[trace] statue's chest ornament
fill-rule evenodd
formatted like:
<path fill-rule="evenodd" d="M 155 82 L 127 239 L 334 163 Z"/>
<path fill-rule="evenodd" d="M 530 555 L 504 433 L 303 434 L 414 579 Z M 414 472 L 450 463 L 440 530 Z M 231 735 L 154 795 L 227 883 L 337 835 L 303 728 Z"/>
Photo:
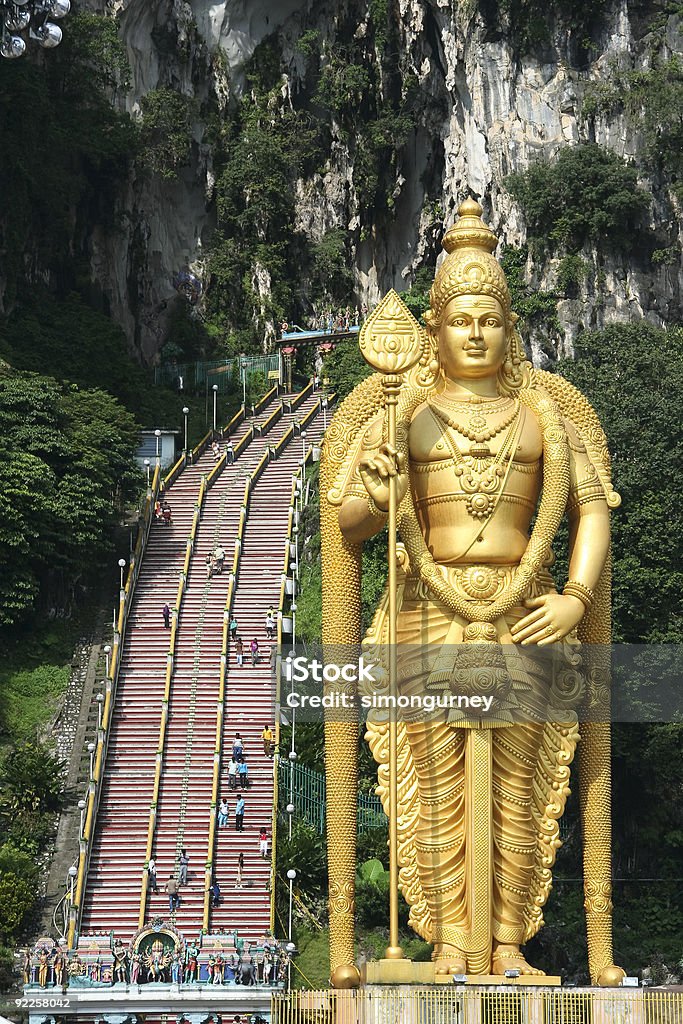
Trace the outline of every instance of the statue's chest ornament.
<path fill-rule="evenodd" d="M 514 452 L 517 439 L 521 406 L 517 400 L 505 400 L 501 408 L 500 402 L 491 403 L 491 411 L 496 413 L 507 412 L 501 421 L 489 426 L 486 416 L 488 410 L 472 403 L 447 403 L 455 410 L 464 408 L 469 417 L 467 425 L 453 418 L 441 406 L 438 398 L 429 399 L 429 404 L 452 456 L 455 474 L 459 479 L 462 490 L 468 496 L 466 506 L 468 513 L 475 519 L 484 520 L 489 518 L 495 509 Z M 467 455 L 463 455 L 449 435 L 448 427 L 474 442 Z M 507 429 L 507 433 L 503 439 L 499 451 L 494 457 L 485 442 L 494 438 Z"/>

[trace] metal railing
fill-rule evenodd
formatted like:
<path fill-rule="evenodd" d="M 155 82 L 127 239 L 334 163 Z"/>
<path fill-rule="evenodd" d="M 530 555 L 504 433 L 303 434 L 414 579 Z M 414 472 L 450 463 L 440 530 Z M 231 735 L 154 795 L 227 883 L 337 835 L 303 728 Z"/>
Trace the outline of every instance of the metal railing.
<path fill-rule="evenodd" d="M 166 735 L 171 697 L 171 690 L 178 625 L 185 590 L 196 536 L 201 518 L 201 512 L 207 489 L 207 479 L 203 475 L 201 479 L 192 522 L 186 546 L 183 568 L 180 574 L 175 604 L 172 613 L 172 619 L 165 675 L 164 695 L 162 699 L 162 711 L 159 728 L 152 799 L 150 806 L 145 861 L 143 868 L 138 927 L 143 927 L 145 918 L 148 890 L 148 864 L 153 852 L 157 815 L 157 811 L 165 748 Z"/>
<path fill-rule="evenodd" d="M 460 1021 L 481 1024 L 624 1024 L 683 1024 L 683 992 L 646 989 L 569 989 L 520 985 L 514 980 L 506 979 L 494 987 L 439 984 L 423 987 L 402 985 L 390 986 L 371 985 L 357 990 L 298 990 L 274 993 L 271 998 L 271 1024 L 379 1024 L 383 1022 L 421 1022 L 425 1024 L 443 1024 Z"/>
<path fill-rule="evenodd" d="M 67 937 L 67 949 L 73 949 L 77 943 L 82 913 L 86 880 L 94 833 L 94 827 L 99 801 L 120 664 L 120 658 L 128 616 L 153 517 L 153 509 L 161 487 L 160 466 L 156 465 L 151 485 L 148 489 L 139 532 L 135 548 L 130 560 L 125 586 L 120 593 L 119 602 L 106 681 L 106 692 L 93 760 L 93 765 L 84 812 L 82 833 L 79 838 L 79 852 L 74 897 L 69 896 L 69 921 Z"/>
<path fill-rule="evenodd" d="M 306 820 L 320 835 L 324 834 L 326 807 L 326 784 L 324 774 L 300 764 L 289 765 L 281 762 L 278 769 L 280 784 L 285 792 L 290 785 L 290 772 L 292 796 L 298 818 Z M 386 826 L 387 820 L 380 799 L 374 795 L 359 793 L 358 798 L 358 832 L 365 832 L 378 827 Z"/>
<path fill-rule="evenodd" d="M 168 363 L 154 369 L 154 385 L 164 384 L 173 386 L 179 377 L 183 377 L 183 389 L 188 392 L 200 387 L 209 387 L 216 383 L 221 391 L 236 390 L 241 387 L 242 373 L 242 362 L 246 363 L 247 378 L 254 373 L 260 373 L 267 377 L 270 372 L 279 371 L 279 357 L 277 353 L 266 355 L 248 356 L 180 363 Z"/>

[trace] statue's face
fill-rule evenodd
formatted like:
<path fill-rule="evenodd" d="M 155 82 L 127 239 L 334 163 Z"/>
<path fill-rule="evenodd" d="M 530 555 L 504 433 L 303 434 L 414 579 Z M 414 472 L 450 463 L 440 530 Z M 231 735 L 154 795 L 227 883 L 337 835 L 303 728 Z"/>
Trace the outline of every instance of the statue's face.
<path fill-rule="evenodd" d="M 495 375 L 505 360 L 507 348 L 506 325 L 502 307 L 498 299 L 485 295 L 467 295 L 455 296 L 444 306 L 441 325 L 438 332 L 438 347 L 442 369 L 447 377 L 454 380 L 482 379 Z"/>

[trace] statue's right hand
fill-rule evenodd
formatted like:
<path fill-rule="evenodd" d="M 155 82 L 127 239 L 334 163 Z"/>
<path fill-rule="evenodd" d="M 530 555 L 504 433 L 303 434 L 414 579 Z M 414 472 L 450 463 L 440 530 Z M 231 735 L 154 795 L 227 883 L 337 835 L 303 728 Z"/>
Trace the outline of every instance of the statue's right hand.
<path fill-rule="evenodd" d="M 399 452 L 387 443 L 383 443 L 372 457 L 364 458 L 359 465 L 359 472 L 365 488 L 379 510 L 386 512 L 389 505 L 389 481 L 390 477 L 396 477 L 397 504 L 401 502 L 407 490 L 409 479 L 405 454 Z"/>

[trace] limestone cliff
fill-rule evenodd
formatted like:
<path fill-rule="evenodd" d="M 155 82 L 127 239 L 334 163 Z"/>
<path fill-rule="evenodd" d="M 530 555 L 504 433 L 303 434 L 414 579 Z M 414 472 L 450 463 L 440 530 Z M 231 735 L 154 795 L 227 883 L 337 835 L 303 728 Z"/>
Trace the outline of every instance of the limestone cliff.
<path fill-rule="evenodd" d="M 591 27 L 590 45 L 580 47 L 570 26 L 550 17 L 547 37 L 539 47 L 523 46 L 504 18 L 470 0 L 393 0 L 385 5 L 388 29 L 383 45 L 398 48 L 401 75 L 419 99 L 411 110 L 412 128 L 397 154 L 387 207 L 370 216 L 362 208 L 354 183 L 355 142 L 332 119 L 324 164 L 294 183 L 297 228 L 315 243 L 334 227 L 347 230 L 357 299 L 372 304 L 388 287 L 406 288 L 422 263 L 435 260 L 442 229 L 452 221 L 457 203 L 470 189 L 507 244 L 525 241 L 525 220 L 503 184 L 507 174 L 526 168 L 537 155 L 552 156 L 560 147 L 591 139 L 638 163 L 643 185 L 653 191 L 650 219 L 674 249 L 681 240 L 676 201 L 661 178 L 651 177 L 641 158 L 645 143 L 623 115 L 582 118 L 582 102 L 588 86 L 604 79 L 613 61 L 634 68 L 652 57 L 652 28 L 639 7 L 633 14 L 626 0 L 616 0 Z M 324 53 L 323 64 L 345 49 L 350 33 L 355 40 L 367 39 L 378 0 L 157 0 L 109 0 L 106 9 L 117 17 L 132 69 L 132 85 L 125 101 L 131 111 L 138 112 L 143 95 L 165 85 L 197 100 L 191 160 L 173 181 L 136 173 L 123 199 L 124 231 L 92 238 L 92 267 L 110 300 L 112 311 L 146 361 L 153 360 L 163 339 L 166 307 L 173 294 L 173 274 L 185 263 L 201 268 L 214 223 L 212 150 L 202 112 L 208 96 L 226 112 L 243 93 L 245 67 L 259 43 L 275 33 L 282 57 L 282 103 L 296 106 L 307 95 L 310 64 L 296 43 L 305 32 Z M 598 286 L 588 278 L 575 298 L 559 301 L 558 313 L 564 334 L 556 348 L 569 350 L 578 325 L 595 326 L 640 315 L 660 324 L 680 320 L 683 277 L 679 248 L 676 257 L 656 267 L 637 254 L 628 259 L 606 254 Z M 683 18 L 663 10 L 657 44 L 665 56 L 683 51 Z M 528 281 L 535 287 L 553 289 L 558 259 L 548 259 L 541 267 L 528 264 Z M 375 39 L 373 59 L 381 66 L 382 57 Z M 380 70 L 379 90 L 388 86 Z M 267 271 L 259 286 L 269 288 Z M 537 338 L 536 357 L 543 359 Z"/>

